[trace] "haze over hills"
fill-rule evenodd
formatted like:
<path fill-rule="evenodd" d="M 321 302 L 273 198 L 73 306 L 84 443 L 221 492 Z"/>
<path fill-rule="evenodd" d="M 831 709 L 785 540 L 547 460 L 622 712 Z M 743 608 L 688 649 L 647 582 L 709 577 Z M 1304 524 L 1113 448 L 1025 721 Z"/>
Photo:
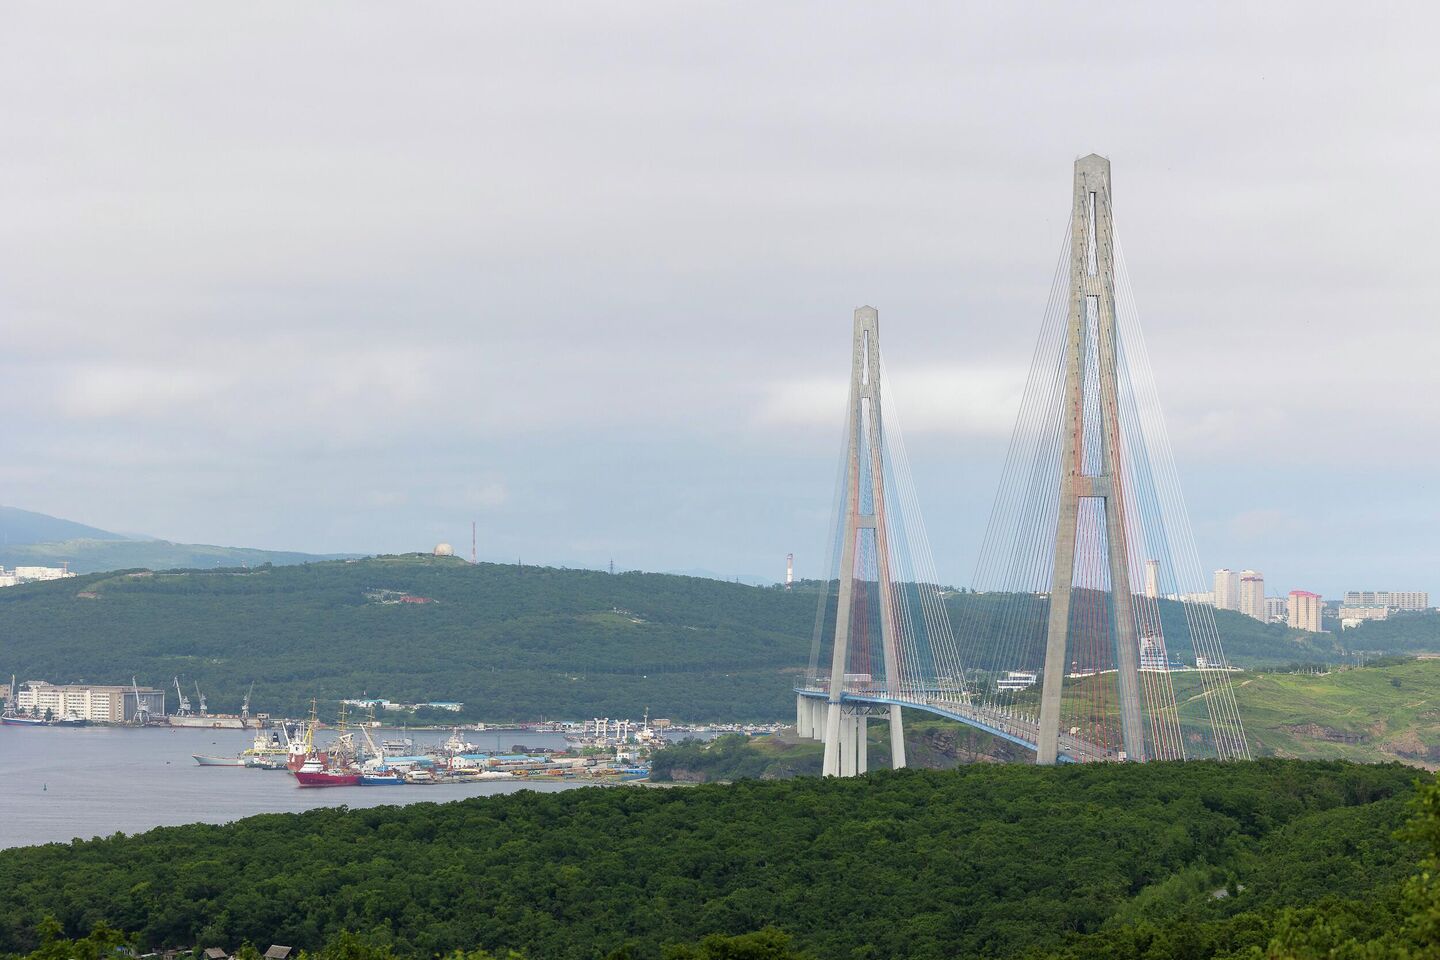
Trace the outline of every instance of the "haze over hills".
<path fill-rule="evenodd" d="M 24 565 L 53 566 L 67 565 L 73 572 L 86 573 L 132 568 L 167 569 L 259 566 L 265 564 L 283 565 L 354 556 L 347 554 L 317 554 L 201 544 L 176 543 L 147 536 L 112 532 L 69 520 L 8 506 L 0 506 L 0 566 L 9 567 Z"/>

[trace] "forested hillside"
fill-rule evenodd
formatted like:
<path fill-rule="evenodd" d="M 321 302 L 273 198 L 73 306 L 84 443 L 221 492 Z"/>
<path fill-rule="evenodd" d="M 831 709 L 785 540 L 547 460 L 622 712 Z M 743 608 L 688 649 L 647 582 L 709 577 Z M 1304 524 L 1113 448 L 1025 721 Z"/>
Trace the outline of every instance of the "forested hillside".
<path fill-rule="evenodd" d="M 408 555 L 283 567 L 100 574 L 0 590 L 0 673 L 53 681 L 139 682 L 165 686 L 173 675 L 202 686 L 215 709 L 234 709 L 253 680 L 258 710 L 298 715 L 313 695 L 328 703 L 364 694 L 401 701 L 462 701 L 469 719 L 498 720 L 651 714 L 683 719 L 752 720 L 792 716 L 791 683 L 808 659 L 819 585 L 803 582 L 790 591 L 689 577 L 466 563 L 460 559 Z M 1300 634 L 1221 610 L 1217 617 L 1233 661 L 1245 665 L 1338 657 L 1328 636 Z M 984 637 L 998 598 L 961 591 L 946 599 L 957 631 L 967 644 Z M 1184 616 L 1177 604 L 1161 602 L 1168 620 Z M 1027 600 L 1043 618 L 1043 600 Z"/>
<path fill-rule="evenodd" d="M 1239 764 L 976 765 L 950 772 L 900 771 L 847 780 L 806 778 L 670 789 L 588 788 L 554 794 L 520 793 L 444 804 L 254 817 L 231 825 L 164 828 L 143 835 L 0 851 L 0 952 L 29 950 L 47 914 L 75 935 L 102 921 L 139 934 L 142 947 L 283 943 L 313 949 L 346 931 L 408 957 L 429 957 L 458 948 L 517 949 L 546 960 L 602 957 L 627 945 L 636 960 L 658 957 L 664 944 L 777 926 L 818 957 L 914 958 L 1013 957 L 1095 945 L 1076 956 L 1179 956 L 1119 947 L 1167 939 L 1198 960 L 1268 943 L 1287 909 L 1329 902 L 1332 915 L 1375 928 L 1388 925 L 1418 854 L 1394 835 L 1406 818 L 1415 772 L 1410 768 L 1270 760 Z"/>
<path fill-rule="evenodd" d="M 638 715 L 647 705 L 656 716 L 739 720 L 792 713 L 792 672 L 806 663 L 815 605 L 814 595 L 675 576 L 519 567 L 415 555 L 248 570 L 105 574 L 0 590 L 0 671 L 26 678 L 128 682 L 131 676 L 162 686 L 174 675 L 201 684 L 214 708 L 237 709 L 248 684 L 256 682 L 256 709 L 299 715 L 312 695 L 328 702 L 367 694 L 402 701 L 461 700 L 471 717 L 489 719 Z"/>

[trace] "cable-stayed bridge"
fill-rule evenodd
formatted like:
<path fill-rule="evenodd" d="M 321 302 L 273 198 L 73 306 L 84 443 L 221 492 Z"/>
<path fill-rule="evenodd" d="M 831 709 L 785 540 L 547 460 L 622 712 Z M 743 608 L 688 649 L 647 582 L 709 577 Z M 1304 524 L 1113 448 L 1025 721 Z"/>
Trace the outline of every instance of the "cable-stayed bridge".
<path fill-rule="evenodd" d="M 845 446 L 837 488 L 829 586 L 819 602 L 809 668 L 797 690 L 797 729 L 825 744 L 825 774 L 852 775 L 868 768 L 866 729 L 872 715 L 888 720 L 892 764 L 904 766 L 903 713 L 907 708 L 949 718 L 1034 752 L 1037 763 L 1249 756 L 1211 603 L 1195 598 L 1205 589 L 1113 222 L 1109 161 L 1094 155 L 1075 161 L 1072 215 L 971 591 L 947 590 L 936 579 L 881 354 L 877 311 L 867 306 L 855 311 Z"/>

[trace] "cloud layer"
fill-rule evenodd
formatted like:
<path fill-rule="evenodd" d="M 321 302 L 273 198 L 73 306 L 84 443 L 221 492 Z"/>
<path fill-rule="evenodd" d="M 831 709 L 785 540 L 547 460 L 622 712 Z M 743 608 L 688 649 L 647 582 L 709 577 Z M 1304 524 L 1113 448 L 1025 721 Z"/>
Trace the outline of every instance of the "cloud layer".
<path fill-rule="evenodd" d="M 260 5 L 224 10 L 183 3 L 69 5 L 13 4 L 0 45 L 0 367 L 8 411 L 0 438 L 0 501 L 168 538 L 328 551 L 422 549 L 480 519 L 482 555 L 563 563 L 778 574 L 790 550 L 808 575 L 827 535 L 814 513 L 830 496 L 853 306 L 880 307 L 888 364 L 942 576 L 967 579 L 1061 243 L 1073 157 L 1096 150 L 1113 158 L 1119 226 L 1206 565 L 1264 568 L 1277 588 L 1427 587 L 1440 531 L 1424 504 L 1434 460 L 1437 282 L 1435 91 L 1427 39 L 1440 24 L 1421 4 L 1375 18 L 1342 4 L 1180 9 L 1143 4 L 999 6 L 440 4 L 425 18 L 400 8 Z"/>

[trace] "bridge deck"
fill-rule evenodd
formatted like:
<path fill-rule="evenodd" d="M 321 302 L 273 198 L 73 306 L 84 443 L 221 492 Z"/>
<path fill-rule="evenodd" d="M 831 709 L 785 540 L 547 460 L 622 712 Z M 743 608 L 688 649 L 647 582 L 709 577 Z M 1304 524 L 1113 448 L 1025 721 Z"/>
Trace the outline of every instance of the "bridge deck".
<path fill-rule="evenodd" d="M 923 711 L 957 721 L 1015 744 L 1033 752 L 1037 749 L 1038 725 L 1034 720 L 942 696 L 933 697 L 902 694 L 894 696 L 882 691 L 870 692 L 844 692 L 841 697 L 842 703 L 885 705 L 894 705 Z M 1063 733 L 1059 739 L 1061 760 L 1071 762 L 1114 761 L 1122 758 L 1113 749 Z M 812 699 L 828 700 L 828 691 L 818 688 L 796 688 L 796 694 Z"/>

